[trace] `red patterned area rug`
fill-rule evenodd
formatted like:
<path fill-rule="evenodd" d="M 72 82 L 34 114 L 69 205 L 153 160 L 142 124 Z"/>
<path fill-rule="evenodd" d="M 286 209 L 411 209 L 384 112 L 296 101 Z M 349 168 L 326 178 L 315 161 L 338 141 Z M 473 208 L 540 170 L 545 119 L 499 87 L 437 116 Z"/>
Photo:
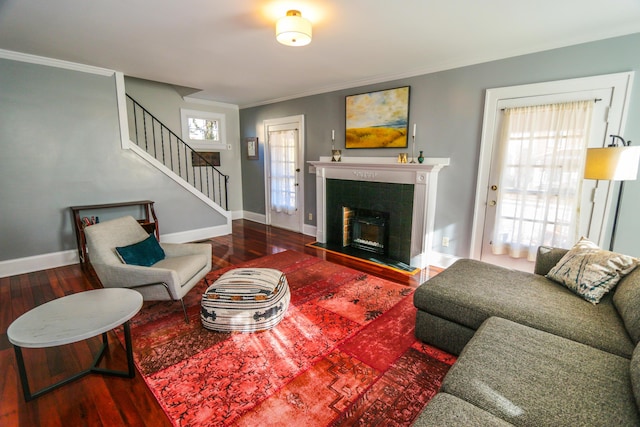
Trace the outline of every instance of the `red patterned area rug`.
<path fill-rule="evenodd" d="M 286 251 L 235 266 L 213 271 L 207 277 L 211 282 L 233 267 L 266 267 L 279 269 L 286 274 L 291 290 L 291 302 L 284 320 L 272 330 L 256 333 L 216 333 L 203 328 L 199 320 L 200 298 L 206 287 L 203 280 L 184 300 L 191 320 L 188 325 L 177 302 L 146 302 L 142 310 L 131 322 L 136 365 L 174 426 L 282 426 L 405 426 L 410 424 L 438 389 L 455 357 L 416 341 L 414 336 L 415 312 L 412 302 L 413 289 L 308 255 L 292 251 Z"/>

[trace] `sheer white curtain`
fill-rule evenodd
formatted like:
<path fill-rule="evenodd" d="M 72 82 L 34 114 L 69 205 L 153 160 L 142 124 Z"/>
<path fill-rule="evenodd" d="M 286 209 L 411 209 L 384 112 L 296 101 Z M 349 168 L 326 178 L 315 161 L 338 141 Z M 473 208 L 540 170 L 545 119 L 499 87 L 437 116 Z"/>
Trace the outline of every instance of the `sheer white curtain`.
<path fill-rule="evenodd" d="M 499 146 L 501 171 L 498 187 L 498 200 L 492 248 L 493 254 L 507 254 L 515 258 L 526 258 L 534 262 L 538 245 L 571 247 L 578 237 L 581 184 L 594 100 L 558 104 L 510 108 L 504 111 L 503 124 Z"/>
<path fill-rule="evenodd" d="M 297 208 L 296 191 L 296 171 L 295 173 L 296 163 L 297 130 L 286 130 L 269 132 L 270 165 L 271 177 L 271 209 L 277 212 L 291 215 L 295 213 Z"/>

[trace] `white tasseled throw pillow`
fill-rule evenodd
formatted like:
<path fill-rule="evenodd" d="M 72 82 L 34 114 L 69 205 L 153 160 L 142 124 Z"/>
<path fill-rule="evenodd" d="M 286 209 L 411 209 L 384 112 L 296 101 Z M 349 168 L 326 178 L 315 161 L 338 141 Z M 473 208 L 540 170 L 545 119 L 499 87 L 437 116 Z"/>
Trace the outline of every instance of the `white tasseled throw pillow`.
<path fill-rule="evenodd" d="M 640 260 L 633 257 L 600 249 L 596 244 L 583 237 L 572 249 L 565 254 L 562 258 L 549 272 L 546 277 L 563 285 L 584 299 L 594 304 L 598 303 L 604 295 L 614 288 L 621 278 L 630 273 L 638 265 Z"/>

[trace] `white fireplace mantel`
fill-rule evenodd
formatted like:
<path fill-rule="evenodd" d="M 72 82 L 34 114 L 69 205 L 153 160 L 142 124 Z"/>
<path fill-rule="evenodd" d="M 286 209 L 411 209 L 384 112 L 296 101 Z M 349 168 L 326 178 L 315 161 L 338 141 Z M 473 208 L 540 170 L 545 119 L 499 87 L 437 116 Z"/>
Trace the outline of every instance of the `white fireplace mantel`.
<path fill-rule="evenodd" d="M 326 179 L 335 179 L 359 181 L 384 182 L 414 185 L 413 211 L 411 241 L 411 265 L 416 267 L 423 268 L 427 267 L 433 238 L 438 171 L 450 164 L 450 158 L 425 158 L 423 163 L 398 163 L 396 158 L 368 157 L 343 157 L 340 162 L 332 162 L 330 157 L 321 157 L 319 161 L 307 162 L 315 168 L 316 178 L 316 199 L 317 215 L 316 238 L 319 243 L 326 243 Z"/>

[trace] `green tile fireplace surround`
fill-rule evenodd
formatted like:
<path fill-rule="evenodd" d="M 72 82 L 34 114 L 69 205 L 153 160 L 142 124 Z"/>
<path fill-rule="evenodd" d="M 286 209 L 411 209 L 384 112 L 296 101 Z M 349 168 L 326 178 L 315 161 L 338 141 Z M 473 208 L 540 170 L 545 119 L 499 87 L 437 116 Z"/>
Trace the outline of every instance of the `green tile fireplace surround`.
<path fill-rule="evenodd" d="M 410 256 L 414 185 L 383 182 L 374 182 L 328 179 L 326 183 L 327 192 L 326 201 L 326 217 L 327 247 L 339 247 L 342 242 L 343 226 L 342 207 L 370 210 L 389 213 L 389 244 L 387 257 L 410 264 Z"/>

